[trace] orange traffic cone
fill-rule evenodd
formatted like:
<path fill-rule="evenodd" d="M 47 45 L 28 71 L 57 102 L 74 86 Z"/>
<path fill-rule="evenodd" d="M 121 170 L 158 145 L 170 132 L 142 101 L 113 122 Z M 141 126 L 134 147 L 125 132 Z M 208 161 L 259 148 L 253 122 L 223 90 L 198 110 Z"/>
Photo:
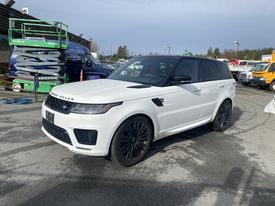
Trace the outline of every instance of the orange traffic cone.
<path fill-rule="evenodd" d="M 83 70 L 81 68 L 80 75 L 80 81 L 83 81 Z"/>

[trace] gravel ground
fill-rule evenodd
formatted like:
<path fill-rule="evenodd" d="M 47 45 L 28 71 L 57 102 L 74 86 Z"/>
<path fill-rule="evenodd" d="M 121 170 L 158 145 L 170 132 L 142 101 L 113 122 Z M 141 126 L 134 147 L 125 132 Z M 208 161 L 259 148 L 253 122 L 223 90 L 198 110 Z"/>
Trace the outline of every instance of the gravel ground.
<path fill-rule="evenodd" d="M 232 128 L 223 133 L 212 132 L 205 126 L 154 142 L 149 153 L 143 162 L 131 168 L 121 168 L 102 158 L 95 158 L 74 154 L 47 138 L 41 131 L 41 117 L 40 113 L 41 105 L 44 95 L 40 96 L 40 102 L 25 106 L 0 105 L 0 206 L 31 205 L 37 206 L 42 205 L 134 205 L 196 205 L 200 206 L 215 205 L 275 205 L 275 115 L 269 114 L 263 112 L 265 106 L 273 97 L 273 93 L 252 88 L 239 86 L 237 90 L 237 95 L 234 113 L 234 124 Z M 16 94 L 9 92 L 0 91 L 0 97 L 26 96 L 33 97 L 29 94 Z"/>

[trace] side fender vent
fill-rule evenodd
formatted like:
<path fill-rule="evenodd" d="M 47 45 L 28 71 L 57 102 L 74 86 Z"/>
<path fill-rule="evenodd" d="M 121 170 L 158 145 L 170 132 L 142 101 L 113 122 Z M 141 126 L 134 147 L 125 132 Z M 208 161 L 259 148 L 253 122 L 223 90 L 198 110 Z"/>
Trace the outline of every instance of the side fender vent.
<path fill-rule="evenodd" d="M 163 105 L 164 99 L 163 98 L 159 99 L 161 98 L 153 98 L 152 100 L 154 104 L 158 106 L 158 107 L 162 107 Z"/>

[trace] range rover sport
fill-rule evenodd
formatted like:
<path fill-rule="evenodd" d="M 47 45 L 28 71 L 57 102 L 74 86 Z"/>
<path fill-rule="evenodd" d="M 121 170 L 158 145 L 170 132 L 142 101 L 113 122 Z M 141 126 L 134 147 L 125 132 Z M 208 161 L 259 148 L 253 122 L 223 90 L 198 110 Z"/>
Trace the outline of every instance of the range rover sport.
<path fill-rule="evenodd" d="M 210 123 L 215 131 L 224 131 L 230 126 L 236 83 L 232 77 L 228 67 L 225 63 L 211 59 L 193 57 L 171 56 L 144 56 L 131 59 L 106 79 L 71 83 L 54 87 L 43 104 L 42 110 L 43 132 L 50 138 L 74 152 L 85 155 L 96 156 L 108 156 L 114 161 L 125 166 L 131 166 L 141 161 L 148 150 L 151 142 L 159 139 Z"/>

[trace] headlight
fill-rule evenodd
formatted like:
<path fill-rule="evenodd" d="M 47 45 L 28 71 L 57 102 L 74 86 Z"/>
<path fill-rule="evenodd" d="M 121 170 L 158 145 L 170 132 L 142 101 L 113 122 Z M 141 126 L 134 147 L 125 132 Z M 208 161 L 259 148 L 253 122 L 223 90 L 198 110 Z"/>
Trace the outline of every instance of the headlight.
<path fill-rule="evenodd" d="M 265 78 L 261 77 L 263 78 L 258 79 L 261 81 L 265 81 Z"/>
<path fill-rule="evenodd" d="M 122 102 L 116 102 L 118 103 L 102 104 L 86 104 L 76 103 L 72 105 L 71 109 L 71 113 L 84 114 L 101 114 L 105 113 L 113 107 L 118 106 L 122 104 Z"/>

